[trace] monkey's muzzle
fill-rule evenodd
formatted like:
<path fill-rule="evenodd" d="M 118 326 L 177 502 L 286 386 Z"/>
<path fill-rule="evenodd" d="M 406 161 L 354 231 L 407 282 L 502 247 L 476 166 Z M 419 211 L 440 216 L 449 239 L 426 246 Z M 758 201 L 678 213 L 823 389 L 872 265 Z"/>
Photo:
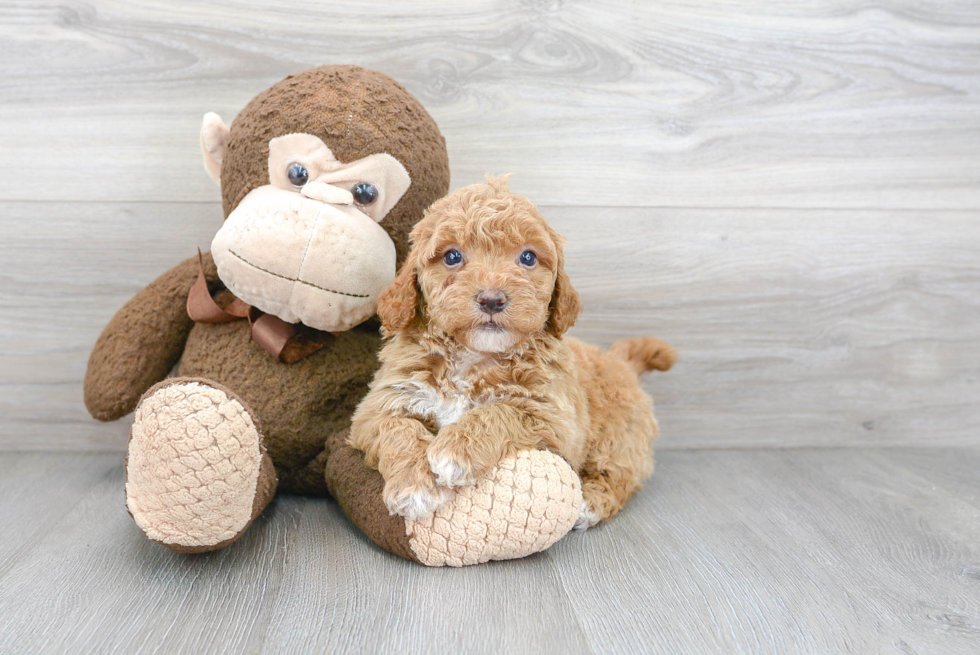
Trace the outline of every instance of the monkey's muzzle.
<path fill-rule="evenodd" d="M 251 191 L 228 217 L 212 242 L 212 254 L 221 280 L 230 291 L 245 302 L 291 323 L 301 323 L 325 331 L 344 331 L 362 322 L 375 313 L 378 296 L 394 278 L 396 259 L 394 242 L 380 225 L 353 205 L 329 204 L 266 184 Z"/>

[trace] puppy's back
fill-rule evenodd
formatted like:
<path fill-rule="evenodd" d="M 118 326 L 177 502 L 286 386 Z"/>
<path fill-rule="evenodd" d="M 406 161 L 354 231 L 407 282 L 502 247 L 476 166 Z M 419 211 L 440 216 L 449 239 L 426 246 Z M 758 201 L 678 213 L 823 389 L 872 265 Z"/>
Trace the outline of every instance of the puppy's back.
<path fill-rule="evenodd" d="M 629 353 L 625 358 L 620 352 L 606 351 L 598 347 L 566 336 L 562 341 L 573 353 L 578 381 L 587 395 L 593 433 L 620 434 L 626 429 L 626 423 L 641 423 L 654 433 L 650 437 L 655 438 L 656 428 L 653 419 L 652 400 L 639 384 L 638 373 L 647 370 L 647 359 L 638 359 L 638 354 Z M 661 354 L 653 361 L 669 367 L 664 358 L 673 357 L 673 350 L 663 342 L 659 342 L 668 349 L 656 351 Z M 654 352 L 650 348 L 638 350 L 645 355 Z"/>

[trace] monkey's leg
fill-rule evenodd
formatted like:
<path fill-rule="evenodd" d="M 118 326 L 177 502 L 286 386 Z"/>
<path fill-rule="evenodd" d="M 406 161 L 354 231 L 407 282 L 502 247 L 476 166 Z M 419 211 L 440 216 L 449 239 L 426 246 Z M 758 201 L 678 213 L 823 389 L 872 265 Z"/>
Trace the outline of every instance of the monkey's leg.
<path fill-rule="evenodd" d="M 262 437 L 248 409 L 232 392 L 208 380 L 189 378 L 170 378 L 149 389 L 137 405 L 129 444 L 126 468 L 127 508 L 139 526 L 150 539 L 178 552 L 192 553 L 216 550 L 234 542 L 273 499 L 277 484 L 275 471 L 262 443 Z"/>
<path fill-rule="evenodd" d="M 384 481 L 378 471 L 365 465 L 362 453 L 346 444 L 346 431 L 328 439 L 326 475 L 328 487 L 350 520 L 380 547 L 399 556 L 430 566 L 461 566 L 526 556 L 546 549 L 571 530 L 578 516 L 582 502 L 581 482 L 565 460 L 551 452 L 536 450 L 519 452 L 516 457 L 503 460 L 473 485 L 452 490 L 453 496 L 430 517 L 409 521 L 397 515 L 390 515 L 382 499 Z"/>

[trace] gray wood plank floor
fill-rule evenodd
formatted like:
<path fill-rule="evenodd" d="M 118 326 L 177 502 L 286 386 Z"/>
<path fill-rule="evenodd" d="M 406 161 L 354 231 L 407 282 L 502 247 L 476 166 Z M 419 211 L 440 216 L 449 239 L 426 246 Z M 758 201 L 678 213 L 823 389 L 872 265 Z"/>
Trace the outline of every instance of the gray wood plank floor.
<path fill-rule="evenodd" d="M 146 541 L 123 509 L 121 458 L 115 454 L 1 454 L 0 463 L 0 653 L 74 653 L 441 652 L 496 653 L 977 653 L 980 631 L 980 449 L 889 449 L 710 450 L 662 452 L 655 477 L 618 518 L 600 529 L 568 536 L 547 552 L 527 559 L 458 570 L 425 569 L 382 553 L 351 527 L 329 500 L 281 496 L 237 545 L 209 556 L 180 556 Z"/>

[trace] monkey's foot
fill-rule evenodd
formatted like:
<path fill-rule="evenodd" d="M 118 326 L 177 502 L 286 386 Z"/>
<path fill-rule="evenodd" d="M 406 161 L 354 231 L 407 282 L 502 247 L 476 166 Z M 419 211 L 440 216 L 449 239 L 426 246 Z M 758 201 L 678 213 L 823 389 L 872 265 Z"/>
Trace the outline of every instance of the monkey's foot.
<path fill-rule="evenodd" d="M 204 552 L 218 549 L 235 541 L 270 502 L 275 493 L 276 477 L 272 463 L 262 444 L 262 437 L 244 404 L 232 392 L 205 380 L 173 377 L 149 389 L 137 406 L 129 444 L 126 471 L 127 509 L 148 538 L 179 552 Z"/>
<path fill-rule="evenodd" d="M 418 561 L 429 566 L 463 566 L 491 561 L 523 557 L 546 549 L 571 530 L 579 516 L 582 501 L 581 480 L 562 457 L 547 451 L 520 451 L 516 457 L 503 460 L 473 485 L 454 488 L 454 496 L 430 517 L 406 522 L 409 545 Z"/>

